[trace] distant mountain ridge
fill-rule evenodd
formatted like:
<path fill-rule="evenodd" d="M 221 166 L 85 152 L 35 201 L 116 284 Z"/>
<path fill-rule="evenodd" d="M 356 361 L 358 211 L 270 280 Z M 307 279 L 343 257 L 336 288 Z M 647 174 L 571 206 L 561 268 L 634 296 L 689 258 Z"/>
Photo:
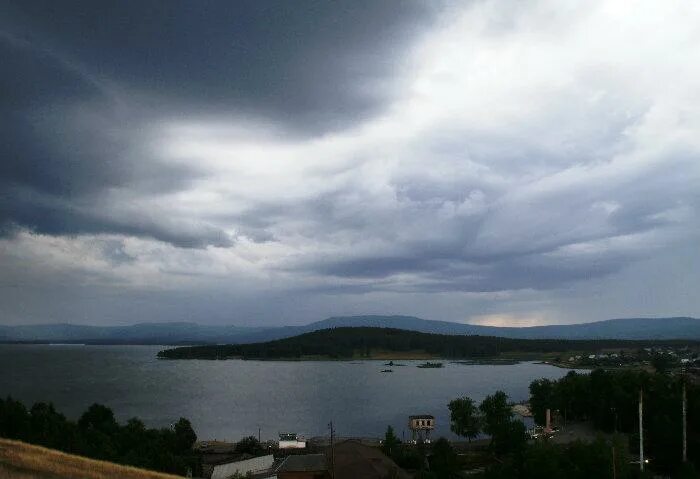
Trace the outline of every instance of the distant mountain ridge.
<path fill-rule="evenodd" d="M 380 327 L 441 334 L 493 336 L 520 339 L 700 339 L 700 319 L 687 317 L 651 318 L 623 318 L 587 323 L 525 327 L 498 327 L 428 320 L 410 316 L 394 316 L 367 315 L 359 316 L 332 317 L 302 326 L 265 327 L 215 326 L 184 322 L 162 323 L 143 323 L 127 326 L 92 326 L 69 324 L 0 326 L 0 342 L 52 342 L 114 344 L 163 344 L 249 343 L 281 339 L 309 332 L 336 327 Z"/>
<path fill-rule="evenodd" d="M 524 327 L 506 327 L 488 326 L 438 321 L 431 321 L 409 316 L 354 316 L 350 317 L 334 317 L 312 324 L 323 326 L 323 328 L 345 326 L 390 327 L 431 333 L 476 335 L 526 339 L 696 339 L 700 339 L 700 319 L 689 317 L 645 318 L 626 318 L 612 319 L 594 322 L 563 325 L 551 325 Z"/>

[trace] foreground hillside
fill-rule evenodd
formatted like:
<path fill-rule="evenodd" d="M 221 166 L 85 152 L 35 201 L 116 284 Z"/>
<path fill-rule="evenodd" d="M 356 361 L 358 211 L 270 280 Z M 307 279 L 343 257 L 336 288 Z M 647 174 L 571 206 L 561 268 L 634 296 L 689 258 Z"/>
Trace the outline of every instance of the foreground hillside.
<path fill-rule="evenodd" d="M 700 342 L 677 340 L 660 341 L 646 340 L 637 341 L 613 340 L 532 340 L 479 336 L 461 336 L 424 333 L 387 328 L 335 328 L 312 332 L 289 338 L 261 343 L 180 347 L 161 351 L 157 357 L 168 359 L 223 359 L 232 358 L 255 359 L 293 359 L 316 358 L 348 359 L 355 358 L 412 358 L 422 359 L 427 357 L 444 358 L 485 358 L 496 357 L 505 353 L 538 354 L 568 351 L 585 351 L 616 348 L 623 349 L 656 346 L 677 346 L 689 344 L 697 346 Z"/>
<path fill-rule="evenodd" d="M 119 465 L 108 462 L 94 460 L 12 440 L 0 438 L 0 479 L 73 479 L 77 478 L 86 479 L 176 479 L 181 476 L 169 475 L 126 466 Z"/>

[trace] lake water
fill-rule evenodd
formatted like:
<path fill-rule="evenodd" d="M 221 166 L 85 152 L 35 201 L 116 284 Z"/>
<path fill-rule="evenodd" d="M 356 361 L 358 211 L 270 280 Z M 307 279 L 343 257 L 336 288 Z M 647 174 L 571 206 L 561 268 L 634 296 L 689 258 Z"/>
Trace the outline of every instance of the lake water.
<path fill-rule="evenodd" d="M 275 439 L 279 432 L 289 431 L 311 436 L 327 435 L 327 423 L 333 419 L 338 436 L 382 436 L 388 425 L 392 425 L 399 436 L 404 432 L 409 414 L 431 414 L 436 416 L 436 434 L 450 437 L 448 401 L 465 394 L 477 401 L 501 388 L 515 401 L 527 399 L 529 382 L 538 378 L 560 378 L 569 371 L 551 366 L 531 363 L 512 365 L 467 365 L 447 363 L 440 369 L 423 369 L 415 367 L 421 361 L 400 361 L 407 366 L 393 367 L 394 373 L 381 373 L 385 361 L 328 361 L 306 362 L 266 361 L 203 361 L 199 360 L 171 361 L 156 359 L 157 346 L 86 346 L 0 345 L 0 396 L 11 395 L 29 405 L 37 401 L 52 401 L 59 411 L 75 419 L 91 404 L 96 402 L 111 406 L 120 422 L 137 415 L 149 426 L 167 426 L 182 416 L 191 420 L 200 439 L 219 439 L 236 440 L 246 435 L 257 435 L 260 427 L 263 439 Z"/>

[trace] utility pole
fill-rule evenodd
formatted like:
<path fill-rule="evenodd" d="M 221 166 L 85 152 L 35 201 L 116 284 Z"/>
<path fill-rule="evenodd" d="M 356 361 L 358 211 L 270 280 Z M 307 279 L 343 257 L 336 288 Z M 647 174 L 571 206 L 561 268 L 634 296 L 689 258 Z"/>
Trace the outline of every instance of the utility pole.
<path fill-rule="evenodd" d="M 258 441 L 260 444 L 261 440 L 261 429 L 259 426 L 258 431 Z"/>
<path fill-rule="evenodd" d="M 334 474 L 335 470 L 334 455 L 334 432 L 335 434 L 334 428 L 332 420 L 329 424 L 330 432 L 330 449 L 331 475 L 331 479 L 334 479 L 335 475 Z"/>
<path fill-rule="evenodd" d="M 613 479 L 617 479 L 616 468 L 616 455 L 614 439 L 613 438 L 612 449 L 612 465 Z"/>
<path fill-rule="evenodd" d="M 687 408 L 686 385 L 685 370 L 683 370 L 682 379 L 682 442 L 682 459 L 683 463 L 687 462 Z"/>
<path fill-rule="evenodd" d="M 644 462 L 643 439 L 643 390 L 640 386 L 639 399 L 639 457 L 640 471 L 644 472 Z"/>

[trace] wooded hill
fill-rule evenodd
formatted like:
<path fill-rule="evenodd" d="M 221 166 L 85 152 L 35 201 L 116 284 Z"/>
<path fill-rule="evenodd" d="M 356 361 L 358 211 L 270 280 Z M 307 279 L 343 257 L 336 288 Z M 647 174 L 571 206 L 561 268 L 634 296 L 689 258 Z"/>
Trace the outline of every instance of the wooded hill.
<path fill-rule="evenodd" d="M 157 357 L 165 359 L 292 359 L 319 358 L 338 359 L 371 358 L 380 353 L 392 352 L 397 353 L 412 353 L 447 359 L 484 358 L 493 358 L 505 353 L 552 353 L 570 351 L 595 351 L 605 349 L 633 349 L 647 347 L 679 347 L 687 345 L 695 347 L 700 346 L 700 341 L 680 340 L 558 340 L 539 339 L 531 340 L 494 337 L 433 334 L 387 328 L 338 328 L 316 331 L 289 338 L 265 342 L 246 344 L 212 345 L 181 347 L 160 351 Z"/>

